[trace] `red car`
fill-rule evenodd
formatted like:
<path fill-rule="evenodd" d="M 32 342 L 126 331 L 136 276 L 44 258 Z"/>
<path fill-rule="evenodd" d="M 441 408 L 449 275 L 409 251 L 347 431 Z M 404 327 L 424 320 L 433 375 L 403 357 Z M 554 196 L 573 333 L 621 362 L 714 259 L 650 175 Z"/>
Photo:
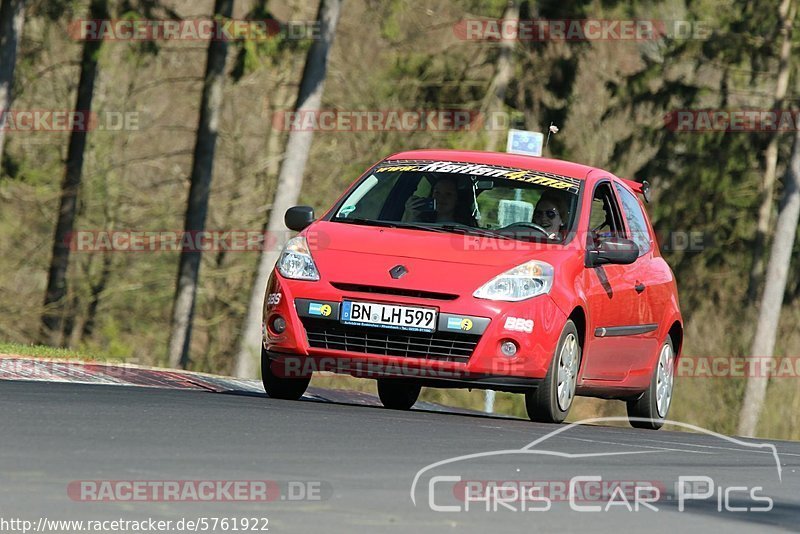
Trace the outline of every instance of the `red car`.
<path fill-rule="evenodd" d="M 298 206 L 286 211 L 286 226 L 301 233 L 287 243 L 269 281 L 265 296 L 262 377 L 268 396 L 295 400 L 304 394 L 313 371 L 330 371 L 377 379 L 380 401 L 388 408 L 409 409 L 417 400 L 421 386 L 489 389 L 523 393 L 531 420 L 562 423 L 576 395 L 626 400 L 632 426 L 659 429 L 671 404 L 675 364 L 681 349 L 683 328 L 674 276 L 661 255 L 639 194 L 648 195 L 646 185 L 619 178 L 604 170 L 566 161 L 500 153 L 442 150 L 419 150 L 394 154 L 368 169 L 318 221 L 310 207 Z"/>

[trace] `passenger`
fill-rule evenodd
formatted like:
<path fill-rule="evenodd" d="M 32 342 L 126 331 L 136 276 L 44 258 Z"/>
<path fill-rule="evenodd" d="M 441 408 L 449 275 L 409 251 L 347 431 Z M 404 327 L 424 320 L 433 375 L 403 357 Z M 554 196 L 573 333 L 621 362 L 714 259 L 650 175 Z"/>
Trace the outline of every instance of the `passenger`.
<path fill-rule="evenodd" d="M 533 214 L 533 222 L 543 228 L 551 234 L 555 234 L 563 238 L 568 230 L 566 226 L 568 219 L 568 205 L 564 198 L 556 192 L 545 191 L 541 196 L 535 207 Z"/>

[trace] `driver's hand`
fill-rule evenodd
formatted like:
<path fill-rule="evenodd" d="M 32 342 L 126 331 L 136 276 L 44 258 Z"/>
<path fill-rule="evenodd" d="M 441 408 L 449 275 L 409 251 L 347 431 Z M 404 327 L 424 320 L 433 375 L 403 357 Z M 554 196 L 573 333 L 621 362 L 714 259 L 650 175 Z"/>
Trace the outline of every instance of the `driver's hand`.
<path fill-rule="evenodd" d="M 410 220 L 419 221 L 422 217 L 423 209 L 427 199 L 417 196 L 413 195 L 408 198 L 405 204 L 405 213 L 409 216 Z"/>

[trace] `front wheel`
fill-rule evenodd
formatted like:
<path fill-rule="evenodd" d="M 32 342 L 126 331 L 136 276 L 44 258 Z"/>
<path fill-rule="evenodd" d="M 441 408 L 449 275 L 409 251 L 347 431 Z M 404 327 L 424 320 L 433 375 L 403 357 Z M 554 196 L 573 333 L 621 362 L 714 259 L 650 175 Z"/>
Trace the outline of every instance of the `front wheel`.
<path fill-rule="evenodd" d="M 270 398 L 289 400 L 299 400 L 305 392 L 311 380 L 311 376 L 290 377 L 282 376 L 275 372 L 273 368 L 274 362 L 270 360 L 269 355 L 266 349 L 262 348 L 261 363 L 262 377 L 262 381 L 265 391 Z"/>
<path fill-rule="evenodd" d="M 662 345 L 649 387 L 638 399 L 627 402 L 627 411 L 631 427 L 657 430 L 663 426 L 671 404 L 674 382 L 674 367 L 675 355 L 671 338 L 668 334 Z"/>
<path fill-rule="evenodd" d="M 537 422 L 560 423 L 566 419 L 574 399 L 581 359 L 581 349 L 578 330 L 572 320 L 568 320 L 562 332 L 548 371 L 542 382 L 536 390 L 526 393 L 525 397 L 527 413 L 530 419 Z"/>
<path fill-rule="evenodd" d="M 397 379 L 385 378 L 377 380 L 378 395 L 384 407 L 391 409 L 402 410 L 409 410 L 416 402 L 419 396 L 421 390 L 421 386 L 417 384 L 411 384 Z"/>

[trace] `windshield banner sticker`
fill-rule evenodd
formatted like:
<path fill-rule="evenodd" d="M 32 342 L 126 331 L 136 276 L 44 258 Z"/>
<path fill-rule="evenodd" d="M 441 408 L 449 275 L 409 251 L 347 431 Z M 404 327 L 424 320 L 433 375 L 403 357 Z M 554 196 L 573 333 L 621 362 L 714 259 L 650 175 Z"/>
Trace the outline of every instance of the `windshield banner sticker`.
<path fill-rule="evenodd" d="M 580 180 L 573 178 L 549 173 L 491 165 L 443 161 L 396 161 L 382 162 L 375 170 L 376 173 L 385 172 L 420 172 L 464 174 L 475 176 L 500 178 L 514 180 L 569 191 L 575 193 L 579 190 Z"/>

